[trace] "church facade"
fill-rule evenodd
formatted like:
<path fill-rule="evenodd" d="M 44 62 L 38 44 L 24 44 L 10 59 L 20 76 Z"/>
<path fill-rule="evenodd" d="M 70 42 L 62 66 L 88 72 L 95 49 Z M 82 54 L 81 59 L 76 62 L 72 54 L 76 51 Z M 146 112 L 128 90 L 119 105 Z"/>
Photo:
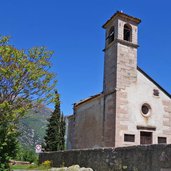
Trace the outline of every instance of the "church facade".
<path fill-rule="evenodd" d="M 91 97 L 74 104 L 74 114 L 68 117 L 67 146 L 68 149 L 96 148 L 101 147 L 118 147 L 145 144 L 171 143 L 171 95 L 167 92 L 149 76 L 137 66 L 138 33 L 138 25 L 140 24 L 141 20 L 123 13 L 124 12 L 116 12 L 103 26 L 106 32 L 105 40 L 104 59 L 104 80 L 102 93 L 100 93 Z"/>

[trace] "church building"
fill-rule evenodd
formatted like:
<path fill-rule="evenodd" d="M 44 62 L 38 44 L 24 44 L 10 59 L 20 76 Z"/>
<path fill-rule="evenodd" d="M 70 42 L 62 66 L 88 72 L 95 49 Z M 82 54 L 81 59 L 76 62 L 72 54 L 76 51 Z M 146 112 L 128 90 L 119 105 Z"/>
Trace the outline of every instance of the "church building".
<path fill-rule="evenodd" d="M 122 12 L 116 12 L 103 26 L 106 33 L 105 38 L 104 61 L 104 71 L 103 92 L 74 104 L 74 114 L 68 117 L 67 146 L 68 149 L 96 148 L 101 147 L 119 147 L 146 144 L 171 143 L 171 95 L 165 90 L 140 68 L 137 65 L 138 35 L 138 25 L 140 24 L 141 20 L 132 16 L 127 15 Z"/>

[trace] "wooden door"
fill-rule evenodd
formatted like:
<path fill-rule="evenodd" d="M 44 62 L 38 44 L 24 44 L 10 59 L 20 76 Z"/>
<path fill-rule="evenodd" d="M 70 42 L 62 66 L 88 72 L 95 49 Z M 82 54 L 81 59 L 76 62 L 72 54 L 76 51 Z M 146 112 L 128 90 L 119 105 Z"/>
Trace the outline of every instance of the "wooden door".
<path fill-rule="evenodd" d="M 152 132 L 140 132 L 140 144 L 152 144 Z"/>

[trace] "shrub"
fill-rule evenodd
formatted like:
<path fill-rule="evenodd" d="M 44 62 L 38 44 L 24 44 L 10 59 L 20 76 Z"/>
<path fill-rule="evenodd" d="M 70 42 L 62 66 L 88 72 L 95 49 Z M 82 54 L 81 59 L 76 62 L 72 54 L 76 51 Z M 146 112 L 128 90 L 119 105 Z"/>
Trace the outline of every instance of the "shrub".
<path fill-rule="evenodd" d="M 46 168 L 50 168 L 52 166 L 52 162 L 48 160 L 47 160 L 43 162 L 42 165 L 42 166 Z"/>
<path fill-rule="evenodd" d="M 27 149 L 23 147 L 19 146 L 19 151 L 18 149 L 17 157 L 14 159 L 22 161 L 27 161 L 31 163 L 33 163 L 31 162 L 37 163 L 38 157 L 38 156 L 34 151 L 34 150 Z"/>

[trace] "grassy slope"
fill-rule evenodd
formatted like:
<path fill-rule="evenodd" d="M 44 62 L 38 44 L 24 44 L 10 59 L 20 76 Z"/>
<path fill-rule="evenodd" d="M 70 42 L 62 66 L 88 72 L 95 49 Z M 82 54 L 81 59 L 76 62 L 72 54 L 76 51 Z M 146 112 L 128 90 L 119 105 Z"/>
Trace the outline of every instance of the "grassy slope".
<path fill-rule="evenodd" d="M 22 171 L 27 170 L 32 170 L 30 169 L 39 170 L 47 170 L 48 168 L 42 166 L 30 165 L 15 165 L 11 166 L 11 169 L 16 170 L 24 170 Z"/>

